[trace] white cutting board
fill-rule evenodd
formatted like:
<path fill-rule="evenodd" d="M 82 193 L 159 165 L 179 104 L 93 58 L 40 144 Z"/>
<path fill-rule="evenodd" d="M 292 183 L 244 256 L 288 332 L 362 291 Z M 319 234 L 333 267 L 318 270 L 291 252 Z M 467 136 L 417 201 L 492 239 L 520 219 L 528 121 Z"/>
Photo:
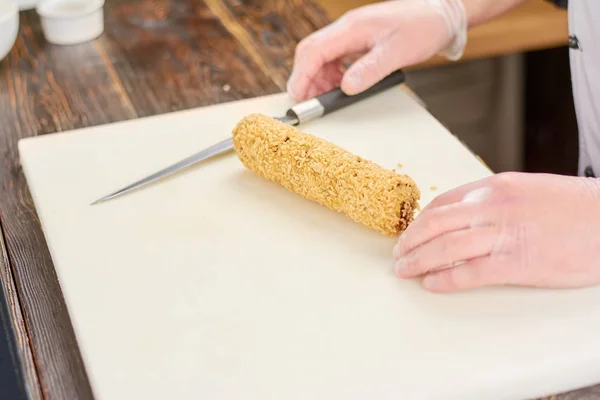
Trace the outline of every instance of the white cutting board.
<path fill-rule="evenodd" d="M 233 153 L 190 169 L 157 184 L 103 204 L 88 206 L 92 201 L 166 165 L 227 137 L 239 119 L 253 111 L 279 116 L 292 102 L 282 94 L 24 140 L 19 143 L 23 166 L 51 252 L 95 394 L 100 399 L 412 399 L 518 399 L 567 390 L 600 380 L 600 289 L 553 291 L 509 288 L 480 290 L 451 295 L 435 295 L 422 290 L 419 281 L 401 281 L 393 274 L 391 252 L 395 242 L 336 213 L 308 201 L 245 170 Z M 319 135 L 390 169 L 401 163 L 422 189 L 422 207 L 443 191 L 489 175 L 489 171 L 411 97 L 398 88 L 304 126 L 303 130 Z"/>

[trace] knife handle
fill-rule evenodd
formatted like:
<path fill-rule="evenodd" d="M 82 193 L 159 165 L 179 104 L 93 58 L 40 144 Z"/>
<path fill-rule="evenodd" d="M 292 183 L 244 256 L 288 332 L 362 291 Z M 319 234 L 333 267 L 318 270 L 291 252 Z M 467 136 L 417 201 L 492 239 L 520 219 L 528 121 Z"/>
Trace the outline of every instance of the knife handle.
<path fill-rule="evenodd" d="M 287 116 L 295 120 L 300 124 L 323 116 L 348 106 L 379 93 L 394 86 L 401 84 L 405 81 L 405 73 L 401 70 L 397 70 L 362 92 L 351 96 L 346 95 L 339 87 L 314 98 L 297 104 L 287 111 Z"/>

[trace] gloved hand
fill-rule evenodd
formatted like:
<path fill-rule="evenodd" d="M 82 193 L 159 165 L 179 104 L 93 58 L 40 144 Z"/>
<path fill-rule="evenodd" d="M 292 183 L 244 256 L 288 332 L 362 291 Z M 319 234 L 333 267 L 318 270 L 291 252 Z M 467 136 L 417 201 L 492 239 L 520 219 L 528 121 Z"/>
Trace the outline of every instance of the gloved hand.
<path fill-rule="evenodd" d="M 510 285 L 555 288 L 583 287 L 600 283 L 600 179 L 541 174 L 502 173 L 458 188 L 441 195 L 426 206 L 402 235 L 394 249 L 395 271 L 402 278 L 422 277 L 425 289 L 436 292 L 449 292 L 491 285 Z"/>
<path fill-rule="evenodd" d="M 461 0 L 393 0 L 358 8 L 349 12 L 330 25 L 308 36 L 299 43 L 296 49 L 293 72 L 288 82 L 288 92 L 297 101 L 305 100 L 341 85 L 341 89 L 348 95 L 356 94 L 368 88 L 397 69 L 423 61 L 438 53 L 454 60 L 460 58 L 466 41 L 466 15 Z M 344 74 L 340 71 L 343 57 L 362 55 Z"/>

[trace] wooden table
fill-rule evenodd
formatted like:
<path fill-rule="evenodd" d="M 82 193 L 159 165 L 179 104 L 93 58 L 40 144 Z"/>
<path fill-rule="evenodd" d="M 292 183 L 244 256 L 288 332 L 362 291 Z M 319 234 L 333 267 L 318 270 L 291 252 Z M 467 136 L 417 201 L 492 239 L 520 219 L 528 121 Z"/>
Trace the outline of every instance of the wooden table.
<path fill-rule="evenodd" d="M 106 6 L 106 27 L 104 35 L 96 41 L 72 47 L 51 46 L 44 41 L 37 16 L 32 10 L 22 13 L 19 39 L 9 57 L 0 63 L 0 275 L 10 311 L 9 316 L 15 331 L 17 353 L 23 370 L 23 379 L 29 395 L 32 399 L 88 399 L 92 395 L 57 279 L 38 219 L 19 164 L 17 142 L 20 138 L 140 117 L 284 91 L 289 74 L 295 45 L 304 36 L 328 23 L 332 17 L 320 6 L 307 0 L 270 0 L 241 2 L 236 0 L 177 1 L 157 0 L 108 0 Z M 568 399 L 592 399 L 593 393 L 600 397 L 600 388 L 591 388 L 559 398 Z"/>

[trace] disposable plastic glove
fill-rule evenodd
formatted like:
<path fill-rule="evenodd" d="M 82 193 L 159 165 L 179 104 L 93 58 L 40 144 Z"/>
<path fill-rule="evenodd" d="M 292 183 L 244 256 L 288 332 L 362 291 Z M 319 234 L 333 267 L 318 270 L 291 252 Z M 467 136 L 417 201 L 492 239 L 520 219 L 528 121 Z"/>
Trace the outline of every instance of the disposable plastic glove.
<path fill-rule="evenodd" d="M 355 9 L 347 13 L 332 24 L 306 37 L 297 46 L 294 61 L 294 68 L 287 87 L 288 92 L 295 100 L 300 101 L 317 95 L 341 85 L 341 89 L 348 95 L 356 94 L 368 88 L 397 69 L 423 61 L 438 53 L 454 60 L 460 58 L 466 41 L 466 16 L 461 0 L 392 0 Z M 362 55 L 343 75 L 341 71 L 343 58 Z"/>
<path fill-rule="evenodd" d="M 425 207 L 400 238 L 393 252 L 396 273 L 403 278 L 423 277 L 423 287 L 434 292 L 449 292 L 493 285 L 509 285 L 554 288 L 584 287 L 600 283 L 600 179 L 541 174 L 503 173 L 452 190 L 438 197 Z"/>

